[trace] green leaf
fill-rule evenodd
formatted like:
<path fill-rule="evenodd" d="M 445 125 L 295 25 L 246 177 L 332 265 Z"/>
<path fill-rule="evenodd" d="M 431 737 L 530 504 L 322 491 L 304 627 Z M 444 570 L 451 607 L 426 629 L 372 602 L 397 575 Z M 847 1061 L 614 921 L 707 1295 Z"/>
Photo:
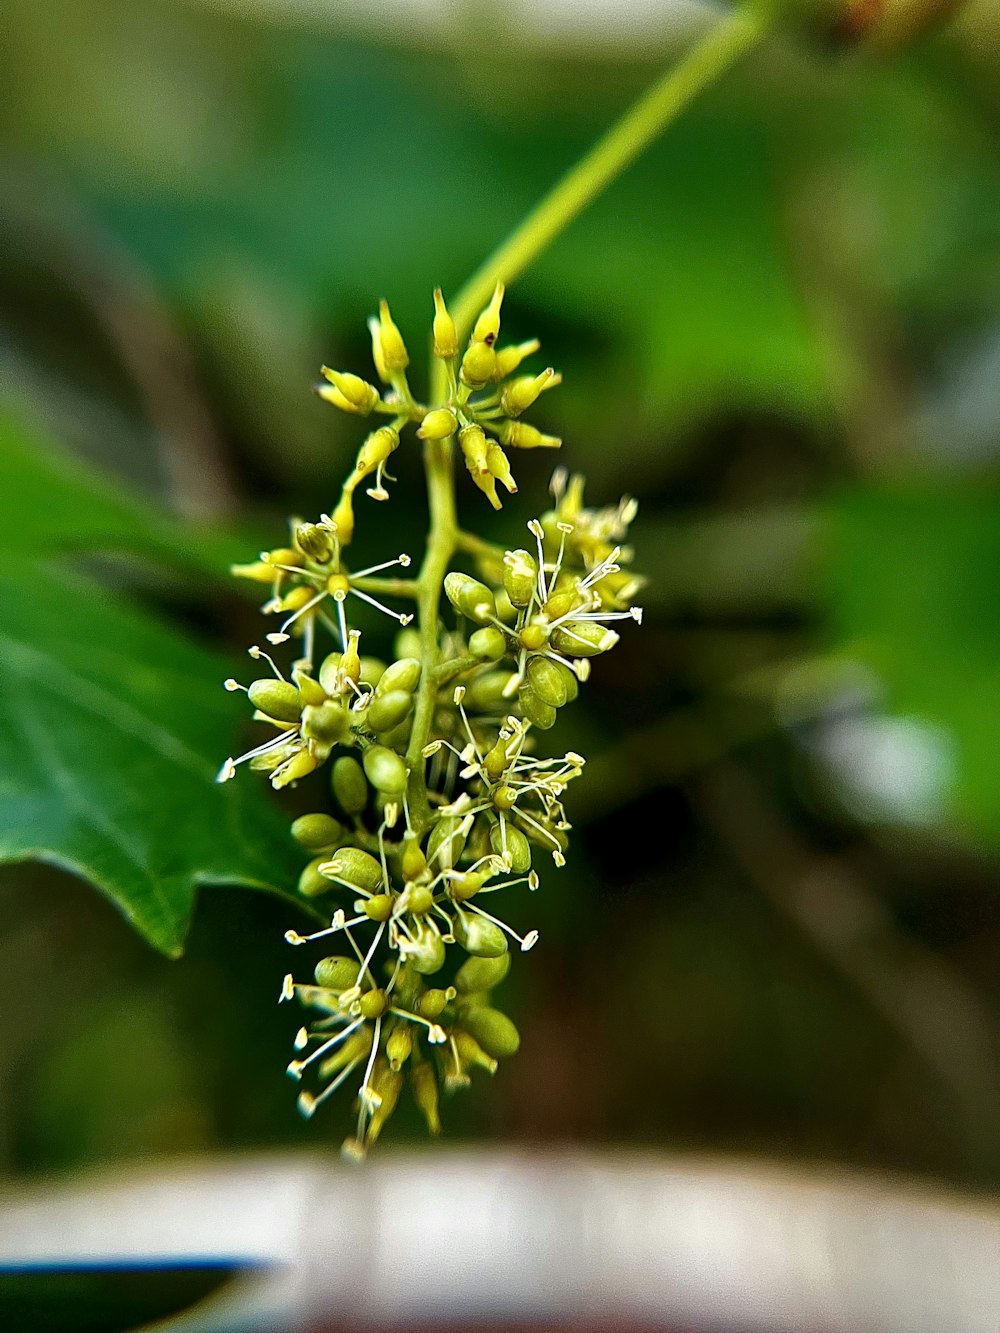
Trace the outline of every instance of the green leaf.
<path fill-rule="evenodd" d="M 215 784 L 219 762 L 232 750 L 238 710 L 221 688 L 226 665 L 123 600 L 72 577 L 10 557 L 0 574 L 0 860 L 36 858 L 61 866 L 93 882 L 153 946 L 174 957 L 181 951 L 198 886 L 237 885 L 279 892 L 294 882 L 299 867 L 284 820 L 252 780 Z"/>
<path fill-rule="evenodd" d="M 824 581 L 830 627 L 837 652 L 869 665 L 886 687 L 888 710 L 945 729 L 953 742 L 955 761 L 948 799 L 952 818 L 967 830 L 994 841 L 1000 838 L 1000 785 L 997 781 L 997 754 L 1000 747 L 1000 596 L 996 572 L 1000 569 L 1000 495 L 953 488 L 935 491 L 898 488 L 857 492 L 830 506 L 826 520 Z"/>
<path fill-rule="evenodd" d="M 230 560 L 243 557 L 245 550 L 230 537 L 195 530 L 161 511 L 115 481 L 67 454 L 42 432 L 27 425 L 15 409 L 0 407 L 0 469 L 8 518 L 0 527 L 0 550 L 6 553 L 54 555 L 64 552 L 103 552 L 125 551 L 145 554 L 180 569 L 219 574 Z"/>

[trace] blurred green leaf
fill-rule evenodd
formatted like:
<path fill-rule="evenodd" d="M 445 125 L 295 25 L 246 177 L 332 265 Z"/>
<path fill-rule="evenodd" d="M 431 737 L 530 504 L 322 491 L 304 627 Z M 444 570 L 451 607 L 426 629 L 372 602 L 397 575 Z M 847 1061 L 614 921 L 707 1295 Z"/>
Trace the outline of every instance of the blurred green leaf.
<path fill-rule="evenodd" d="M 219 762 L 231 749 L 235 719 L 221 687 L 225 664 L 129 604 L 82 581 L 10 557 L 0 579 L 0 860 L 39 858 L 71 870 L 93 882 L 155 947 L 172 956 L 180 954 L 198 886 L 227 883 L 282 893 L 280 885 L 293 882 L 298 869 L 285 822 L 253 783 L 215 784 Z"/>
<path fill-rule="evenodd" d="M 108 553 L 122 551 L 145 554 L 180 569 L 219 576 L 230 560 L 246 555 L 244 549 L 229 537 L 205 530 L 198 531 L 160 511 L 111 478 L 71 457 L 38 431 L 26 426 L 16 411 L 0 409 L 0 469 L 7 520 L 0 525 L 0 549 L 6 553 L 52 555 L 68 552 Z"/>
<path fill-rule="evenodd" d="M 838 650 L 870 666 L 886 686 L 888 710 L 946 728 L 953 740 L 957 759 L 950 798 L 953 816 L 961 825 L 992 840 L 1000 839 L 1000 785 L 997 781 L 1000 722 L 1000 494 L 954 489 L 936 492 L 889 488 L 856 492 L 829 507 L 825 563 L 821 576 L 828 601 L 829 624 Z"/>

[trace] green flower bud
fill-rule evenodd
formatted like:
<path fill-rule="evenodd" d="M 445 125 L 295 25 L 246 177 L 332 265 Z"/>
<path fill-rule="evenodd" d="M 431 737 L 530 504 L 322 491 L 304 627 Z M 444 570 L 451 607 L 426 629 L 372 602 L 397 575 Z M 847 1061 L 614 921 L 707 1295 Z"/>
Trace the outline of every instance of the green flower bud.
<path fill-rule="evenodd" d="M 379 1106 L 373 1113 L 366 1130 L 366 1142 L 370 1144 L 375 1142 L 395 1109 L 404 1080 L 402 1073 L 391 1069 L 386 1061 L 377 1060 L 370 1083 L 371 1088 L 381 1099 Z"/>
<path fill-rule="evenodd" d="M 482 627 L 473 632 L 469 639 L 469 650 L 472 655 L 485 661 L 496 661 L 505 654 L 507 647 L 507 641 L 502 632 L 493 625 Z"/>
<path fill-rule="evenodd" d="M 342 655 L 338 650 L 327 655 L 322 662 L 319 669 L 319 684 L 326 694 L 332 696 L 340 693 L 341 678 L 339 674 Z"/>
<path fill-rule="evenodd" d="M 491 347 L 495 342 L 500 330 L 500 312 L 505 290 L 503 282 L 498 282 L 490 301 L 477 318 L 472 334 L 473 341 L 486 343 Z"/>
<path fill-rule="evenodd" d="M 518 698 L 521 709 L 526 719 L 541 730 L 552 728 L 556 720 L 556 708 L 543 701 L 534 689 L 526 684 L 519 689 Z"/>
<path fill-rule="evenodd" d="M 400 866 L 404 879 L 409 882 L 415 881 L 427 871 L 427 862 L 418 837 L 412 830 L 407 830 L 403 836 L 403 843 Z"/>
<path fill-rule="evenodd" d="M 379 401 L 380 396 L 376 387 L 354 374 L 338 372 L 323 366 L 320 372 L 337 390 L 348 405 L 348 409 L 360 415 L 368 415 Z"/>
<path fill-rule="evenodd" d="M 416 657 L 404 657 L 394 662 L 386 668 L 377 686 L 376 693 L 395 691 L 404 691 L 410 693 L 416 690 L 421 674 L 421 663 Z"/>
<path fill-rule="evenodd" d="M 372 730 L 378 732 L 388 731 L 397 726 L 409 713 L 413 704 L 413 694 L 400 690 L 391 690 L 374 696 L 365 713 L 365 719 Z"/>
<path fill-rule="evenodd" d="M 484 341 L 473 341 L 469 345 L 462 359 L 460 374 L 463 383 L 473 390 L 482 389 L 492 379 L 496 365 L 496 355 L 491 345 Z"/>
<path fill-rule="evenodd" d="M 381 659 L 370 656 L 363 656 L 360 660 L 360 667 L 359 682 L 377 688 L 386 669 L 386 665 Z"/>
<path fill-rule="evenodd" d="M 295 531 L 295 546 L 308 558 L 320 564 L 328 563 L 333 555 L 335 547 L 333 536 L 328 528 L 311 523 L 298 524 Z"/>
<path fill-rule="evenodd" d="M 420 632 L 414 628 L 404 628 L 397 632 L 394 641 L 394 650 L 397 659 L 420 659 L 422 651 Z"/>
<path fill-rule="evenodd" d="M 335 991 L 349 990 L 357 984 L 360 973 L 360 962 L 354 958 L 334 955 L 323 958 L 316 965 L 314 972 L 315 979 L 318 986 Z"/>
<path fill-rule="evenodd" d="M 348 545 L 353 537 L 355 522 L 351 489 L 345 486 L 331 517 L 336 527 L 338 537 L 342 545 Z"/>
<path fill-rule="evenodd" d="M 318 706 L 310 705 L 303 709 L 301 732 L 304 739 L 315 741 L 324 746 L 330 747 L 342 740 L 350 730 L 350 716 L 344 701 L 332 699 Z"/>
<path fill-rule="evenodd" d="M 427 990 L 420 996 L 417 1006 L 417 1012 L 422 1016 L 432 1021 L 436 1019 L 442 1014 L 448 1003 L 448 992 L 439 988 L 432 988 Z"/>
<path fill-rule="evenodd" d="M 619 634 L 596 621 L 569 621 L 559 626 L 553 631 L 551 639 L 552 647 L 558 652 L 570 657 L 592 657 L 609 650 L 619 641 Z"/>
<path fill-rule="evenodd" d="M 301 718 L 303 703 L 299 691 L 290 683 L 275 679 L 262 679 L 250 683 L 248 694 L 250 701 L 256 709 L 277 721 L 296 722 Z"/>
<path fill-rule="evenodd" d="M 301 873 L 298 882 L 298 892 L 307 897 L 315 897 L 328 892 L 334 887 L 329 880 L 319 872 L 319 866 L 326 863 L 327 857 L 319 856 L 310 861 Z"/>
<path fill-rule="evenodd" d="M 501 983 L 510 971 L 511 961 L 510 953 L 504 952 L 497 956 L 489 957 L 470 957 L 460 967 L 455 977 L 455 986 L 460 993 L 466 995 L 488 991 Z"/>
<path fill-rule="evenodd" d="M 469 954 L 479 957 L 491 958 L 498 957 L 508 951 L 508 944 L 506 935 L 495 923 L 473 913 L 456 912 L 454 933 L 456 939 Z"/>
<path fill-rule="evenodd" d="M 516 874 L 526 874 L 531 868 L 531 847 L 526 837 L 508 821 L 506 833 L 507 852 L 511 871 Z M 498 822 L 490 830 L 490 843 L 492 851 L 500 857 L 503 852 L 503 832 Z"/>
<path fill-rule="evenodd" d="M 406 1024 L 402 1024 L 393 1030 L 386 1042 L 386 1054 L 392 1070 L 399 1071 L 409 1058 L 412 1052 L 414 1043 L 411 1028 Z"/>
<path fill-rule="evenodd" d="M 497 350 L 494 379 L 498 380 L 506 378 L 520 365 L 522 361 L 540 349 L 540 343 L 536 338 L 519 344 L 511 345 Z"/>
<path fill-rule="evenodd" d="M 488 463 L 489 446 L 484 432 L 478 424 L 472 424 L 463 428 L 459 433 L 459 444 L 468 470 L 475 484 L 487 497 L 495 510 L 501 509 L 501 505 L 496 493 L 496 482 L 489 470 Z"/>
<path fill-rule="evenodd" d="M 366 1019 L 373 1020 L 382 1016 L 388 1008 L 388 1000 L 384 989 L 378 988 L 367 991 L 360 997 L 359 1004 L 360 1015 Z"/>
<path fill-rule="evenodd" d="M 381 300 L 379 304 L 378 337 L 383 367 L 390 373 L 405 370 L 409 363 L 409 356 L 402 335 L 392 319 L 387 301 Z"/>
<path fill-rule="evenodd" d="M 343 756 L 335 760 L 332 769 L 332 786 L 334 795 L 343 812 L 350 816 L 358 816 L 364 811 L 368 800 L 368 785 L 361 765 L 351 756 Z"/>
<path fill-rule="evenodd" d="M 459 348 L 456 326 L 448 311 L 440 288 L 435 288 L 433 294 L 435 313 L 433 324 L 433 341 L 434 355 L 443 360 L 447 360 L 457 355 Z"/>
<path fill-rule="evenodd" d="M 452 1035 L 459 1059 L 464 1068 L 478 1067 L 486 1070 L 491 1075 L 495 1073 L 497 1066 L 497 1061 L 487 1054 L 473 1036 L 468 1032 L 458 1028 Z"/>
<path fill-rule="evenodd" d="M 491 443 L 488 447 L 486 456 L 488 472 L 505 487 L 509 494 L 517 493 L 517 486 L 510 468 L 509 462 L 501 447 L 495 443 Z"/>
<path fill-rule="evenodd" d="M 381 864 L 375 857 L 361 849 L 352 847 L 341 847 L 325 864 L 325 873 L 360 889 L 370 892 L 382 888 L 383 880 Z"/>
<path fill-rule="evenodd" d="M 470 1033 L 488 1055 L 497 1059 L 509 1058 L 516 1053 L 520 1045 L 520 1036 L 514 1023 L 503 1013 L 487 1006 L 477 1006 L 464 1012 L 461 1020 L 466 1031 Z"/>
<path fill-rule="evenodd" d="M 524 548 L 505 552 L 503 564 L 503 584 L 511 603 L 516 607 L 524 607 L 529 604 L 537 587 L 538 567 L 536 559 Z"/>
<path fill-rule="evenodd" d="M 461 834 L 462 820 L 456 816 L 441 816 L 432 828 L 427 843 L 427 860 L 431 865 L 445 869 L 452 868 L 461 856 L 465 847 L 466 835 Z"/>
<path fill-rule="evenodd" d="M 527 449 L 534 448 L 559 448 L 562 443 L 561 438 L 544 434 L 523 421 L 505 421 L 498 426 L 498 433 L 503 444 L 511 447 Z"/>
<path fill-rule="evenodd" d="M 401 795 L 406 789 L 408 773 L 405 761 L 394 751 L 382 745 L 374 745 L 366 750 L 363 757 L 364 771 L 368 779 L 376 790 L 390 797 Z"/>
<path fill-rule="evenodd" d="M 458 426 L 458 421 L 454 412 L 449 408 L 437 408 L 430 411 L 425 415 L 417 432 L 418 437 L 429 440 L 439 440 L 447 438 L 454 434 Z"/>
<path fill-rule="evenodd" d="M 387 921 L 391 917 L 395 901 L 391 895 L 383 893 L 372 896 L 362 904 L 362 911 L 372 920 L 379 922 Z"/>
<path fill-rule="evenodd" d="M 332 850 L 340 843 L 345 831 L 339 821 L 324 813 L 312 813 L 303 815 L 296 819 L 291 826 L 291 834 L 301 846 L 312 851 Z"/>
<path fill-rule="evenodd" d="M 428 928 L 418 937 L 413 946 L 407 950 L 407 959 L 414 970 L 422 975 L 430 975 L 437 972 L 444 965 L 446 954 L 445 945 L 437 931 Z"/>
<path fill-rule="evenodd" d="M 499 709 L 509 708 L 509 700 L 505 693 L 506 688 L 513 677 L 513 672 L 501 670 L 480 673 L 473 678 L 466 687 L 465 703 L 468 708 L 478 712 L 494 712 Z"/>
<path fill-rule="evenodd" d="M 516 378 L 504 387 L 501 396 L 501 409 L 507 417 L 516 417 L 529 408 L 546 389 L 553 387 L 562 380 L 551 367 L 536 376 L 524 376 Z"/>
<path fill-rule="evenodd" d="M 567 673 L 561 664 L 541 655 L 529 656 L 526 668 L 526 683 L 543 703 L 557 709 L 566 704 L 568 695 L 565 677 Z"/>
<path fill-rule="evenodd" d="M 425 1061 L 410 1070 L 410 1086 L 413 1097 L 425 1119 L 429 1132 L 436 1135 L 441 1133 L 441 1124 L 439 1114 L 439 1094 L 436 1074 L 430 1062 Z"/>
<path fill-rule="evenodd" d="M 475 623 L 481 625 L 487 625 L 496 614 L 496 608 L 493 592 L 485 585 L 465 574 L 454 571 L 447 574 L 444 581 L 444 590 L 455 609 Z"/>
<path fill-rule="evenodd" d="M 398 446 L 400 441 L 398 432 L 392 426 L 382 426 L 370 434 L 362 444 L 358 452 L 355 467 L 356 476 L 360 479 L 375 471 L 379 465 L 385 462 Z"/>

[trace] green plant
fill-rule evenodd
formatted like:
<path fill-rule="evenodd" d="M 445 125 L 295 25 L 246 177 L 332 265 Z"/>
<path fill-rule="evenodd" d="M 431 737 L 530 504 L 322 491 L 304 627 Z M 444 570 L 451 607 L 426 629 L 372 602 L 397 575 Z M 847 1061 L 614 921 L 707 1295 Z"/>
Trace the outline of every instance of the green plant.
<path fill-rule="evenodd" d="M 562 802 L 563 790 L 584 771 L 581 754 L 539 758 L 536 743 L 589 675 L 590 663 L 619 641 L 609 622 L 642 620 L 626 537 L 637 506 L 629 497 L 607 510 L 583 507 L 583 477 L 555 471 L 552 508 L 529 524 L 529 544 L 498 547 L 458 524 L 455 489 L 455 452 L 494 510 L 502 508 L 497 486 L 516 493 L 508 450 L 560 447 L 521 415 L 562 378 L 551 366 L 534 375 L 516 373 L 540 343 L 498 344 L 505 281 L 521 270 L 652 138 L 696 90 L 756 41 L 763 24 L 744 15 L 719 26 L 680 67 L 663 78 L 555 189 L 472 278 L 450 314 L 440 290 L 434 291 L 433 366 L 428 401 L 417 401 L 408 379 L 409 351 L 384 299 L 369 325 L 379 387 L 355 374 L 324 368 L 320 396 L 348 414 L 388 418 L 365 437 L 332 514 L 291 525 L 290 545 L 270 550 L 232 572 L 270 587 L 263 611 L 283 618 L 267 638 L 276 648 L 296 637 L 300 650 L 287 675 L 258 644 L 248 651 L 271 672 L 245 686 L 229 678 L 227 690 L 245 689 L 256 718 L 276 733 L 220 769 L 219 781 L 229 781 L 244 761 L 281 789 L 329 765 L 332 805 L 296 818 L 292 834 L 311 858 L 299 877 L 299 894 L 332 903 L 347 898 L 320 931 L 285 934 L 290 945 L 346 940 L 347 951 L 319 959 L 309 984 L 286 976 L 280 999 L 297 999 L 318 1015 L 298 1031 L 289 1074 L 298 1081 L 316 1074 L 320 1092 L 301 1091 L 297 1104 L 306 1117 L 348 1080 L 357 1079 L 358 1119 L 344 1151 L 362 1157 L 392 1114 L 406 1078 L 432 1132 L 440 1131 L 439 1090 L 464 1086 L 476 1066 L 491 1072 L 520 1045 L 516 1027 L 491 1001 L 509 966 L 509 939 L 528 951 L 538 932 L 521 935 L 482 904 L 496 891 L 540 884 L 533 860 L 546 853 L 563 866 L 570 827 Z M 422 441 L 430 517 L 425 554 L 417 577 L 408 577 L 409 554 L 351 571 L 345 555 L 357 528 L 356 493 L 364 482 L 372 500 L 389 500 L 387 466 L 411 426 Z M 390 665 L 365 657 L 347 612 L 352 596 L 374 605 L 401 624 Z M 382 597 L 416 606 L 416 615 L 385 606 Z M 456 969 L 447 967 L 450 950 L 465 958 Z M 333 652 L 317 646 L 324 632 L 333 638 Z"/>

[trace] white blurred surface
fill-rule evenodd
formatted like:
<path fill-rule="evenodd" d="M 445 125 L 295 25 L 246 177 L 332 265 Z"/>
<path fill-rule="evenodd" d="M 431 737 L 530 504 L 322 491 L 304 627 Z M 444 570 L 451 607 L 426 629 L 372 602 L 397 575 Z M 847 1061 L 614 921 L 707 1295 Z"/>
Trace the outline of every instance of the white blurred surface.
<path fill-rule="evenodd" d="M 800 1173 L 784 1168 L 625 1155 L 446 1151 L 382 1156 L 363 1168 L 315 1158 L 261 1158 L 176 1166 L 154 1172 L 99 1177 L 7 1200 L 0 1208 L 0 1264 L 8 1267 L 211 1260 L 271 1270 L 216 1301 L 208 1312 L 169 1324 L 178 1329 L 302 1328 L 325 1311 L 378 1323 L 413 1319 L 461 1327 L 464 1320 L 584 1318 L 609 1327 L 628 1316 L 743 1333 L 995 1333 L 1000 1326 L 1000 1210 L 910 1184 L 829 1173 Z"/>

